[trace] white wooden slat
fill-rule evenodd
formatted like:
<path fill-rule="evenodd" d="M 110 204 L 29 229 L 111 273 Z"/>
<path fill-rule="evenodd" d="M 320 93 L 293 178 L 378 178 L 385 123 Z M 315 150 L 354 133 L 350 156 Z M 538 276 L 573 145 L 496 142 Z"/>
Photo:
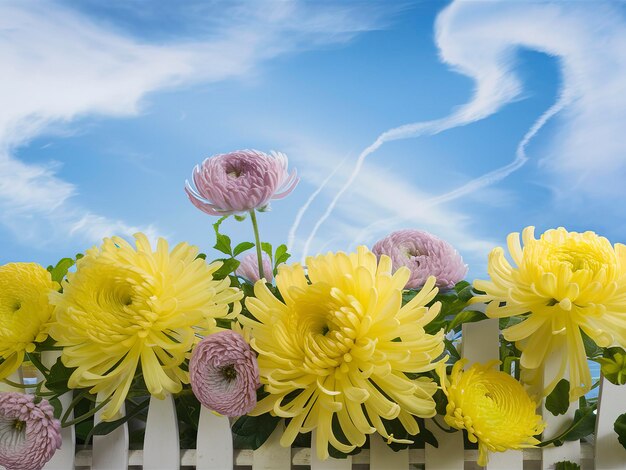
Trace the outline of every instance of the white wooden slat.
<path fill-rule="evenodd" d="M 543 447 L 542 458 L 542 470 L 552 470 L 556 462 L 565 461 L 569 461 L 580 464 L 581 456 L 581 452 L 580 441 L 569 441 L 558 447 L 552 446 Z M 545 408 L 545 398 L 542 402 L 542 415 L 546 425 L 546 429 L 543 434 L 543 440 L 549 439 L 558 435 L 573 421 L 575 411 L 578 409 L 578 402 L 571 403 L 566 413 L 562 415 L 555 416 Z M 544 380 L 553 377 L 559 366 L 559 362 L 556 356 L 552 355 L 547 358 L 545 363 Z"/>
<path fill-rule="evenodd" d="M 428 470 L 464 470 L 464 445 L 462 432 L 448 433 L 444 432 L 436 425 L 428 420 L 426 420 L 427 427 L 433 434 L 439 443 L 437 449 L 427 443 L 425 447 L 425 468 Z M 438 420 L 442 417 L 436 417 Z"/>
<path fill-rule="evenodd" d="M 352 466 L 352 457 L 350 456 L 344 459 L 335 459 L 331 457 L 325 460 L 319 460 L 317 457 L 317 453 L 316 436 L 317 430 L 313 430 L 311 440 L 311 470 L 351 470 Z"/>
<path fill-rule="evenodd" d="M 178 424 L 173 397 L 169 394 L 162 400 L 152 396 L 150 400 L 144 439 L 144 454 L 143 470 L 178 470 L 180 458 L 180 449 L 178 428 Z"/>
<path fill-rule="evenodd" d="M 407 470 L 409 467 L 409 450 L 406 449 L 395 452 L 390 448 L 378 434 L 374 434 L 370 436 L 370 470 Z"/>
<path fill-rule="evenodd" d="M 127 424 L 125 423 L 106 435 L 93 437 L 92 463 L 91 470 L 117 470 L 127 468 L 129 455 L 129 436 Z M 101 422 L 102 409 L 94 415 L 94 425 Z M 122 418 L 125 414 L 125 405 L 123 405 L 115 419 Z"/>
<path fill-rule="evenodd" d="M 62 446 L 56 452 L 50 461 L 44 466 L 44 470 L 66 470 L 74 468 L 75 454 L 75 431 L 74 426 L 61 428 Z M 48 368 L 53 366 L 61 355 L 61 351 L 44 351 L 41 356 L 41 360 L 44 366 Z M 72 393 L 70 391 L 59 398 L 64 413 L 72 401 Z M 69 416 L 69 420 L 73 419 L 73 411 Z"/>
<path fill-rule="evenodd" d="M 614 423 L 618 416 L 626 412 L 626 385 L 618 386 L 611 383 L 602 376 L 598 401 L 596 429 L 595 450 L 595 470 L 618 470 L 626 468 L 626 449 L 624 449 L 617 439 L 617 435 L 614 430 Z"/>
<path fill-rule="evenodd" d="M 227 417 L 217 415 L 202 405 L 200 414 L 197 438 L 196 470 L 222 470 L 232 468 L 233 462 L 233 444 L 229 421 Z"/>
<path fill-rule="evenodd" d="M 252 470 L 287 470 L 291 469 L 291 448 L 280 446 L 280 440 L 284 430 L 284 423 L 281 421 L 265 443 L 258 449 L 254 451 Z"/>
<path fill-rule="evenodd" d="M 499 359 L 499 323 L 498 319 L 489 319 L 474 323 L 467 323 L 462 325 L 462 345 L 463 357 L 467 358 L 471 364 L 476 362 L 481 363 L 486 363 L 490 361 Z M 490 452 L 489 461 L 486 468 L 489 470 L 522 470 L 524 464 L 522 451 Z"/>

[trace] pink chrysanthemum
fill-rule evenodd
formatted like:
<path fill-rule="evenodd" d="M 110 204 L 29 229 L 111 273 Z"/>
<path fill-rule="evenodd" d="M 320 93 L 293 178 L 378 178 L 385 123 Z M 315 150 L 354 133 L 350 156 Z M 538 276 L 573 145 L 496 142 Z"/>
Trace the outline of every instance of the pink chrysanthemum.
<path fill-rule="evenodd" d="M 217 155 L 205 159 L 202 164 L 195 167 L 192 174 L 194 188 L 187 180 L 185 190 L 190 200 L 197 208 L 210 215 L 221 216 L 244 212 L 265 207 L 271 199 L 279 199 L 285 197 L 294 189 L 298 182 L 295 170 L 288 174 L 288 161 L 286 155 L 278 152 L 273 152 L 269 155 L 255 150 L 241 150 L 230 153 Z"/>
<path fill-rule="evenodd" d="M 246 279 L 252 283 L 254 283 L 260 279 L 257 253 L 250 253 L 243 257 L 240 264 L 236 270 L 236 274 Z M 263 265 L 263 269 L 266 281 L 271 283 L 273 279 L 272 266 L 269 257 L 264 254 L 262 259 Z"/>
<path fill-rule="evenodd" d="M 190 381 L 192 389 L 198 401 L 208 408 L 226 416 L 233 417 L 246 414 L 256 406 L 256 391 L 260 384 L 259 377 L 259 371 L 256 357 L 249 345 L 241 335 L 231 330 L 225 330 L 206 337 L 194 348 L 190 362 Z"/>
<path fill-rule="evenodd" d="M 391 258 L 394 271 L 405 265 L 412 272 L 405 288 L 420 288 L 425 284 L 427 279 L 430 275 L 435 276 L 437 287 L 444 289 L 452 288 L 458 282 L 462 280 L 467 273 L 467 266 L 463 262 L 461 255 L 447 242 L 427 232 L 410 229 L 395 231 L 377 243 L 373 246 L 372 251 L 379 257 L 384 254 Z"/>
<path fill-rule="evenodd" d="M 60 424 L 58 420 L 54 419 L 52 406 L 45 399 L 36 404 L 33 395 L 13 392 L 2 392 L 0 396 L 0 464 L 7 470 L 40 470 L 52 457 L 61 444 Z"/>

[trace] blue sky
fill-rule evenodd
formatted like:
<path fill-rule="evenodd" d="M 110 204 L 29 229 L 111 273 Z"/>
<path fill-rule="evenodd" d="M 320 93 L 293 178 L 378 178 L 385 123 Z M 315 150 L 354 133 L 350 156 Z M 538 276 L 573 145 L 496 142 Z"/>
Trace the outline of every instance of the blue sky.
<path fill-rule="evenodd" d="M 260 218 L 262 238 L 277 244 L 291 239 L 295 258 L 325 250 L 349 250 L 362 243 L 370 245 L 395 229 L 411 227 L 427 230 L 453 243 L 471 267 L 469 277 L 484 276 L 488 250 L 503 243 L 507 234 L 533 224 L 540 231 L 562 225 L 571 230 L 593 230 L 616 242 L 625 242 L 626 148 L 626 21 L 621 3 L 461 2 L 323 2 L 281 1 L 236 2 L 94 1 L 6 1 L 0 4 L 0 61 L 3 71 L 0 98 L 0 263 L 34 260 L 45 265 L 88 248 L 109 234 L 128 236 L 139 229 L 174 242 L 190 241 L 211 254 L 213 219 L 192 207 L 182 189 L 194 165 L 210 155 L 245 148 L 284 151 L 302 178 L 296 190 Z M 225 226 L 236 241 L 251 239 L 250 224 L 231 221 Z M 372 153 L 365 150 L 382 135 Z"/>

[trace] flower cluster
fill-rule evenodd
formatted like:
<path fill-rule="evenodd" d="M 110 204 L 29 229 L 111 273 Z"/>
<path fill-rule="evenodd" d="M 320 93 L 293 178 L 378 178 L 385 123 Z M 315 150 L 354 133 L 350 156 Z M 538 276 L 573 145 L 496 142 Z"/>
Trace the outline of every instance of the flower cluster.
<path fill-rule="evenodd" d="M 178 393 L 189 379 L 183 364 L 199 337 L 216 331 L 216 318 L 232 318 L 239 312 L 241 292 L 230 287 L 230 279 L 218 281 L 212 278 L 220 263 L 208 264 L 198 256 L 198 249 L 185 243 L 178 244 L 170 253 L 166 240 L 160 239 L 154 252 L 145 234 L 136 234 L 136 247 L 117 237 L 105 240 L 101 248 L 93 247 L 78 261 L 76 273 L 70 273 L 62 284 L 63 292 L 52 296 L 51 301 L 56 307 L 56 321 L 51 329 L 51 335 L 63 349 L 62 360 L 67 367 L 76 368 L 67 384 L 72 388 L 88 387 L 102 401 L 111 398 L 103 413 L 103 420 L 113 419 L 123 403 L 140 363 L 144 381 L 150 394 L 161 397 L 168 393 Z"/>
<path fill-rule="evenodd" d="M 377 256 L 386 255 L 391 258 L 394 271 L 405 265 L 410 271 L 410 277 L 405 288 L 415 289 L 423 287 L 429 276 L 435 276 L 438 288 L 449 289 L 465 277 L 468 267 L 464 264 L 461 256 L 449 243 L 427 232 L 417 230 L 407 229 L 394 232 L 374 244 L 372 250 Z"/>
<path fill-rule="evenodd" d="M 467 361 L 461 360 L 454 365 L 449 384 L 443 373 L 442 388 L 448 399 L 445 418 L 446 423 L 454 428 L 466 430 L 470 441 L 479 444 L 479 455 L 478 464 L 484 466 L 488 463 L 488 451 L 495 452 L 532 447 L 541 442 L 533 436 L 539 435 L 544 428 L 541 416 L 536 414 L 537 403 L 531 399 L 519 382 L 509 375 L 494 368 L 498 361 L 486 364 L 475 364 L 465 371 L 462 370 Z"/>
<path fill-rule="evenodd" d="M 562 228 L 547 231 L 536 240 L 532 226 L 508 236 L 509 263 L 502 248 L 494 248 L 488 259 L 489 280 L 464 281 L 468 268 L 459 253 L 447 242 L 422 230 L 403 229 L 350 253 L 340 251 L 307 257 L 304 263 L 288 263 L 288 248 L 261 241 L 256 213 L 265 211 L 270 201 L 287 196 L 298 183 L 296 173 L 287 171 L 287 158 L 282 153 L 245 150 L 210 157 L 195 168 L 185 190 L 192 203 L 205 213 L 217 216 L 215 249 L 226 256 L 210 263 L 197 247 L 182 242 L 172 248 L 161 238 L 153 245 L 143 233 L 136 234 L 134 244 L 113 235 L 74 260 L 67 258 L 47 270 L 33 263 L 11 263 L 0 267 L 0 379 L 15 387 L 22 386 L 9 380 L 27 358 L 45 377 L 31 393 L 0 393 L 0 464 L 8 470 L 40 470 L 61 444 L 60 425 L 46 396 L 58 409 L 59 396 L 76 388 L 70 409 L 63 410 L 64 419 L 80 408 L 90 410 L 76 419 L 82 423 L 100 408 L 103 421 L 115 421 L 127 399 L 141 413 L 136 397 L 174 395 L 177 407 L 196 417 L 202 407 L 234 420 L 235 445 L 240 431 L 259 433 L 244 443 L 260 445 L 280 419 L 286 419 L 280 443 L 290 447 L 300 435 L 314 431 L 317 459 L 356 451 L 377 434 L 395 449 L 427 443 L 420 433 L 439 410 L 443 421 L 479 445 L 478 465 L 487 465 L 489 453 L 537 446 L 545 424 L 536 411 L 539 392 L 560 394 L 554 402 L 574 401 L 593 387 L 587 359 L 598 361 L 606 378 L 617 384 L 626 383 L 626 247 L 589 232 L 569 232 Z M 463 322 L 483 320 L 487 316 L 504 321 L 500 361 L 469 365 L 456 348 L 463 339 Z M 249 216 L 255 239 L 234 245 L 219 225 L 230 215 L 239 223 Z M 48 349 L 61 349 L 61 360 L 47 369 L 38 355 Z M 192 446 L 196 429 L 192 422 L 181 422 L 180 435 Z M 566 429 L 580 437 L 579 420 Z M 569 395 L 556 383 L 569 379 Z M 470 308 L 477 303 L 487 304 L 486 308 Z"/>
<path fill-rule="evenodd" d="M 52 281 L 50 273 L 38 264 L 32 263 L 10 263 L 0 267 L 0 379 L 7 377 L 17 370 L 22 363 L 27 352 L 33 352 L 37 343 L 46 339 L 53 315 L 53 309 L 48 300 L 49 294 L 59 288 L 58 284 Z"/>
<path fill-rule="evenodd" d="M 20 393 L 0 393 L 0 465 L 7 470 L 41 470 L 61 446 L 60 423 L 53 416 L 53 408 L 45 399 L 36 404 L 34 396 Z"/>
<path fill-rule="evenodd" d="M 486 312 L 489 317 L 499 318 L 523 315 L 525 320 L 503 330 L 506 340 L 514 341 L 522 352 L 521 364 L 526 382 L 541 388 L 547 357 L 553 356 L 557 358 L 559 366 L 543 387 L 545 395 L 549 393 L 566 374 L 570 383 L 570 402 L 590 391 L 592 383 L 581 331 L 601 347 L 616 345 L 626 348 L 626 246 L 618 243 L 613 247 L 607 239 L 592 232 L 569 232 L 563 228 L 547 231 L 537 240 L 534 236 L 534 227 L 528 227 L 522 232 L 523 247 L 517 233 L 510 234 L 507 240 L 510 254 L 515 266 L 506 259 L 502 247 L 495 248 L 489 255 L 488 271 L 491 281 L 475 281 L 474 286 L 485 294 L 475 296 L 473 302 L 489 302 Z"/>
<path fill-rule="evenodd" d="M 443 353 L 443 331 L 431 336 L 423 328 L 439 312 L 440 304 L 425 307 L 435 297 L 434 278 L 430 278 L 420 293 L 402 307 L 402 291 L 410 275 L 405 267 L 392 274 L 391 258 L 384 256 L 377 262 L 375 255 L 365 247 L 360 247 L 355 254 L 339 253 L 307 258 L 307 271 L 298 263 L 280 268 L 275 280 L 283 301 L 274 296 L 263 282 L 255 283 L 255 297 L 247 298 L 246 305 L 256 319 L 240 318 L 241 322 L 251 330 L 252 346 L 258 353 L 261 379 L 269 395 L 261 400 L 252 414 L 256 415 L 268 412 L 291 419 L 281 441 L 282 445 L 290 445 L 299 432 L 317 429 L 318 454 L 320 458 L 328 458 L 328 444 L 341 451 L 348 452 L 365 443 L 366 435 L 377 432 L 387 439 L 395 440 L 386 430 L 381 419 L 392 420 L 398 417 L 411 435 L 420 432 L 415 417 L 432 417 L 435 413 L 435 402 L 432 397 L 437 388 L 435 383 L 426 378 L 411 381 L 406 374 L 426 372 L 436 367 L 437 360 Z M 347 441 L 342 443 L 331 427 L 335 416 L 341 425 Z"/>

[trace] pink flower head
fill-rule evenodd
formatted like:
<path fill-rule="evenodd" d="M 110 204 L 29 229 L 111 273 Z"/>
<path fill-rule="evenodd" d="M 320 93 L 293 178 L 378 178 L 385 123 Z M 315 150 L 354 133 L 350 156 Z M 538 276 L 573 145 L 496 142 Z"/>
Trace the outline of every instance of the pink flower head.
<path fill-rule="evenodd" d="M 244 212 L 265 207 L 271 199 L 281 199 L 288 195 L 295 187 L 299 180 L 294 169 L 289 175 L 287 167 L 288 163 L 286 155 L 278 152 L 273 152 L 269 155 L 255 150 L 241 150 L 230 153 L 217 155 L 205 159 L 202 164 L 195 167 L 192 174 L 194 188 L 187 180 L 185 190 L 190 200 L 197 208 L 210 215 L 221 216 Z"/>
<path fill-rule="evenodd" d="M 236 274 L 246 279 L 252 283 L 257 282 L 260 278 L 257 255 L 254 253 L 250 253 L 243 257 L 240 264 L 236 270 Z M 273 279 L 273 270 L 271 262 L 267 255 L 263 254 L 263 269 L 266 281 L 271 283 Z"/>
<path fill-rule="evenodd" d="M 191 387 L 196 397 L 202 405 L 225 416 L 232 417 L 244 415 L 252 410 L 256 405 L 256 391 L 260 384 L 259 377 L 259 370 L 256 357 L 249 345 L 241 335 L 231 330 L 225 330 L 206 337 L 195 346 L 189 366 Z"/>
<path fill-rule="evenodd" d="M 13 392 L 1 392 L 0 397 L 0 464 L 7 470 L 41 470 L 62 444 L 59 421 L 54 419 L 52 406 L 45 399 L 36 404 L 33 395 Z"/>
<path fill-rule="evenodd" d="M 377 256 L 386 255 L 391 258 L 394 272 L 401 266 L 405 266 L 410 269 L 411 275 L 405 288 L 421 288 L 431 274 L 435 277 L 437 286 L 443 289 L 449 289 L 464 278 L 467 273 L 467 266 L 458 252 L 447 242 L 427 232 L 409 229 L 394 232 L 378 242 L 373 246 L 372 250 Z"/>

